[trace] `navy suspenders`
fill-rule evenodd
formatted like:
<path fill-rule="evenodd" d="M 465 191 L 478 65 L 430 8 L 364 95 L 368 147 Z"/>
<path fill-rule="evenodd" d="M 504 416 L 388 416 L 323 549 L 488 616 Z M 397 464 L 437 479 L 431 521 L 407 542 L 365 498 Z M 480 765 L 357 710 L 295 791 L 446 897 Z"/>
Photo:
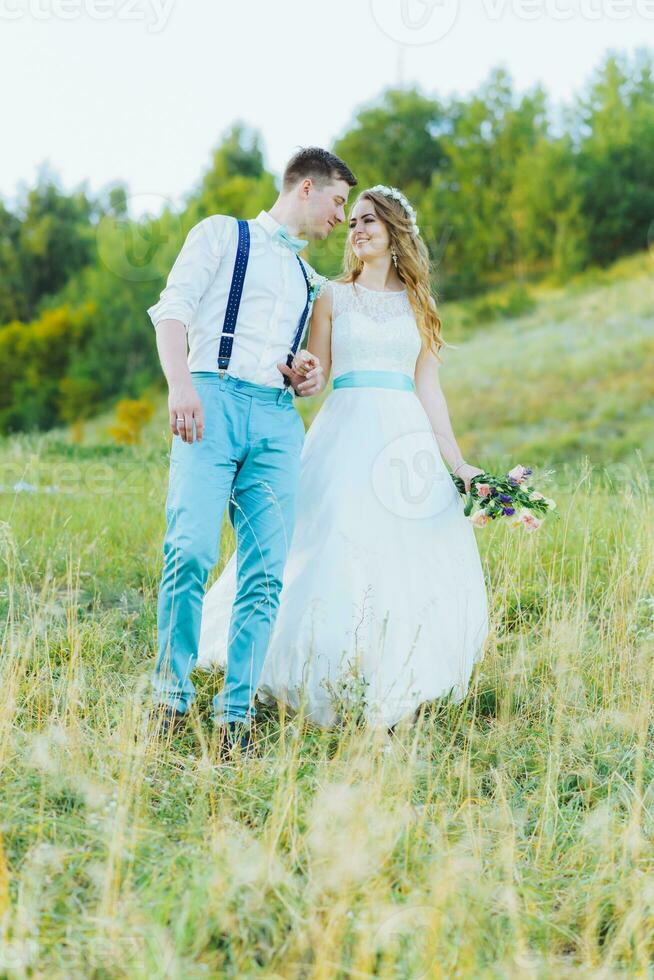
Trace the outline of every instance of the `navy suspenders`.
<path fill-rule="evenodd" d="M 223 378 L 228 367 L 232 351 L 234 336 L 248 262 L 250 247 L 250 237 L 248 221 L 240 219 L 238 223 L 238 242 L 235 262 L 219 347 L 218 365 L 220 378 Z M 310 286 L 305 267 L 298 254 L 295 253 L 304 278 L 307 290 L 307 298 L 286 363 L 290 367 L 300 344 L 308 315 L 310 303 Z M 284 375 L 284 386 L 289 387 L 290 379 Z"/>
<path fill-rule="evenodd" d="M 305 326 L 309 310 L 310 302 L 310 286 L 305 267 L 298 254 L 295 253 L 298 262 L 302 271 L 306 286 L 307 292 L 307 296 L 305 306 L 301 316 L 294 340 L 286 362 L 288 367 L 290 368 L 301 341 Z M 284 375 L 284 382 L 285 386 L 290 386 L 290 379 Z"/>
<path fill-rule="evenodd" d="M 237 252 L 219 347 L 218 366 L 222 377 L 228 366 L 232 351 L 234 334 L 249 256 L 250 242 L 249 224 L 246 220 L 238 220 L 238 239 Z"/>

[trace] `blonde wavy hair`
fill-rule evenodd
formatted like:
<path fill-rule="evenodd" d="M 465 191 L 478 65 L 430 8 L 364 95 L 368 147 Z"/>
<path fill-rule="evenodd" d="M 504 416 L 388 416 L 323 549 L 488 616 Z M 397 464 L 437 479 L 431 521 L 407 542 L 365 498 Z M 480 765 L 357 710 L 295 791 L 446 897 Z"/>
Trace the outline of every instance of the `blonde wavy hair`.
<path fill-rule="evenodd" d="M 352 207 L 364 199 L 371 201 L 378 216 L 387 228 L 390 239 L 390 248 L 394 248 L 397 256 L 397 274 L 407 289 L 407 293 L 421 336 L 427 347 L 442 362 L 439 351 L 446 343 L 442 335 L 442 323 L 431 289 L 431 268 L 428 250 L 420 235 L 414 233 L 411 219 L 399 201 L 380 192 L 371 189 L 360 192 Z M 354 254 L 348 234 L 344 256 L 342 273 L 338 280 L 355 284 L 363 268 L 363 262 Z"/>

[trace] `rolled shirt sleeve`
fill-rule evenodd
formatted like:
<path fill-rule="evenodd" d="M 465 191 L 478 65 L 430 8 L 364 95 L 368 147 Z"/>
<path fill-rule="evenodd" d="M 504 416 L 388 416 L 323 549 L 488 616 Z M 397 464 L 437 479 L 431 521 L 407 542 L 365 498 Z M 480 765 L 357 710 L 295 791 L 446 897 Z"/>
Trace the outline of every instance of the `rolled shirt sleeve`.
<path fill-rule="evenodd" d="M 165 319 L 175 319 L 184 323 L 187 333 L 202 297 L 215 276 L 225 251 L 229 236 L 229 217 L 222 215 L 212 215 L 198 222 L 189 232 L 168 276 L 166 285 L 161 292 L 159 301 L 146 310 L 155 328 L 159 322 Z"/>

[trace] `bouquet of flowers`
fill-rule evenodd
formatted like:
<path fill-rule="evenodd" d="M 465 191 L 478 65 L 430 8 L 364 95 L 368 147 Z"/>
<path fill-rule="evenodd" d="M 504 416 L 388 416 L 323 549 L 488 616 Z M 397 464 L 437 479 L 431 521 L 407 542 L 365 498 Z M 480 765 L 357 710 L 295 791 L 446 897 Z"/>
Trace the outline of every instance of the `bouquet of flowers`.
<path fill-rule="evenodd" d="M 537 530 L 541 525 L 546 514 L 556 508 L 556 503 L 529 485 L 529 478 L 533 469 L 517 465 L 504 476 L 497 476 L 484 472 L 473 477 L 470 481 L 470 492 L 466 494 L 465 483 L 461 478 L 450 474 L 458 491 L 467 498 L 464 508 L 464 513 L 475 527 L 483 527 L 490 521 L 499 517 L 507 519 L 511 527 L 523 527 L 528 531 Z"/>

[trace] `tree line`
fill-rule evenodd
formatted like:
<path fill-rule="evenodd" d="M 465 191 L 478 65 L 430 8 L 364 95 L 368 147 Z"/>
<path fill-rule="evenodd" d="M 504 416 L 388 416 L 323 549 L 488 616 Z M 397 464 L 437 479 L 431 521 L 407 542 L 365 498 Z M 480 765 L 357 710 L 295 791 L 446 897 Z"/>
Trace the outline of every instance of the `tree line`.
<path fill-rule="evenodd" d="M 434 287 L 441 302 L 478 295 L 508 281 L 521 285 L 545 278 L 561 283 L 590 265 L 602 266 L 651 245 L 654 216 L 654 63 L 651 50 L 643 49 L 631 55 L 609 53 L 571 105 L 554 107 L 542 86 L 518 94 L 507 71 L 496 69 L 471 97 L 442 99 L 413 89 L 391 88 L 359 110 L 332 148 L 357 174 L 360 189 L 380 182 L 399 186 L 417 208 L 420 227 L 434 261 Z M 0 433 L 44 428 L 90 415 L 119 396 L 136 397 L 161 379 L 152 327 L 145 311 L 156 299 L 188 229 L 213 212 L 252 217 L 275 200 L 277 182 L 266 166 L 259 134 L 239 121 L 219 141 L 206 171 L 178 209 L 164 203 L 158 213 L 130 220 L 128 187 L 120 183 L 93 197 L 85 187 L 66 194 L 56 175 L 43 168 L 35 187 L 23 192 L 13 207 L 0 200 Z M 307 258 L 325 275 L 339 272 L 345 229 L 340 229 L 327 241 L 310 245 Z"/>

